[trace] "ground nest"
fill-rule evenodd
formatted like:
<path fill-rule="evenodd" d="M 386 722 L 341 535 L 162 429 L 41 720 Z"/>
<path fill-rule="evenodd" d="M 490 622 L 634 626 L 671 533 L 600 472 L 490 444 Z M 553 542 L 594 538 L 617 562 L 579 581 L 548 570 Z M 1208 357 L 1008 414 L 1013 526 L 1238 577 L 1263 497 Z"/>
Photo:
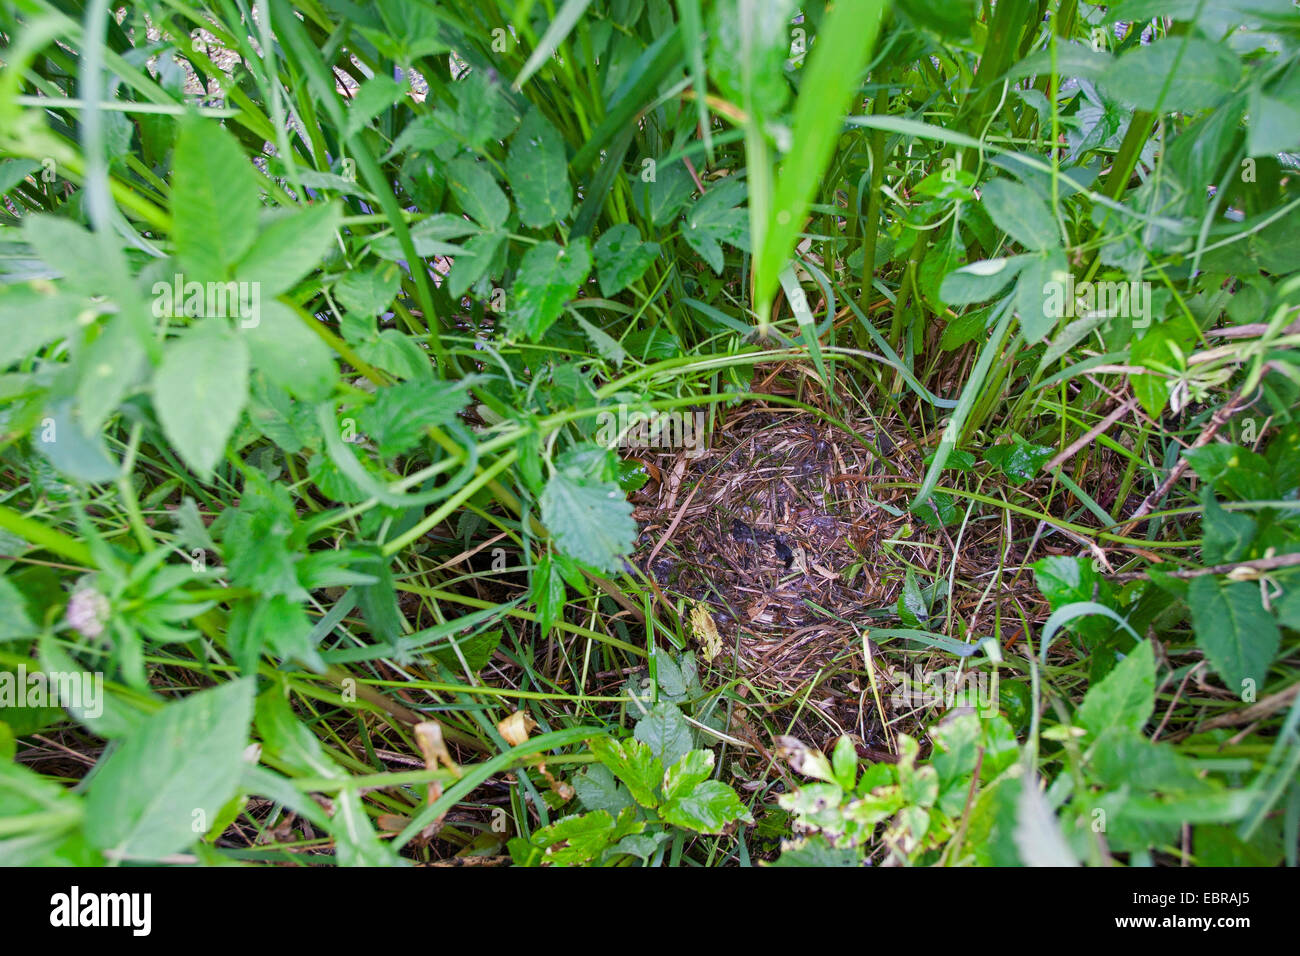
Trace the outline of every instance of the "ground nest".
<path fill-rule="evenodd" d="M 645 465 L 651 481 L 633 498 L 640 527 L 636 562 L 670 599 L 685 598 L 688 609 L 701 605 L 708 610 L 722 639 L 722 654 L 734 654 L 738 670 L 758 686 L 791 693 L 820 671 L 861 652 L 863 629 L 891 617 L 903 582 L 903 564 L 886 556 L 904 552 L 912 566 L 934 568 L 948 549 L 929 542 L 946 538 L 907 513 L 908 491 L 877 484 L 919 480 L 923 453 L 876 421 L 845 421 L 855 435 L 803 410 L 749 403 L 720 415 L 707 447 L 697 451 L 644 449 L 633 453 Z"/>

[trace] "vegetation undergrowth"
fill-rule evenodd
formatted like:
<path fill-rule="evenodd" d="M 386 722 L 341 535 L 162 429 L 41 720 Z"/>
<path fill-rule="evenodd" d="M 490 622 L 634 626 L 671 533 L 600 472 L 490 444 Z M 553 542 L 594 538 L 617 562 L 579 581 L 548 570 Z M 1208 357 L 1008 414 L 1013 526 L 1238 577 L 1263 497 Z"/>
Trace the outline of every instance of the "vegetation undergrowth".
<path fill-rule="evenodd" d="M 7 0 L 0 13 L 0 862 L 21 863 L 673 865 L 1295 864 L 1300 838 L 1300 321 L 1300 13 L 1289 0 L 898 0 L 677 0 L 433 4 L 417 0 L 85 3 Z M 814 553 L 799 510 L 690 512 L 697 448 L 756 439 L 799 444 L 810 469 L 771 481 L 859 530 Z M 751 605 L 736 609 L 657 570 L 658 557 L 722 535 Z M 796 613 L 818 619 L 821 655 L 796 668 L 744 650 Z M 779 590 L 795 579 L 849 597 L 832 608 Z"/>

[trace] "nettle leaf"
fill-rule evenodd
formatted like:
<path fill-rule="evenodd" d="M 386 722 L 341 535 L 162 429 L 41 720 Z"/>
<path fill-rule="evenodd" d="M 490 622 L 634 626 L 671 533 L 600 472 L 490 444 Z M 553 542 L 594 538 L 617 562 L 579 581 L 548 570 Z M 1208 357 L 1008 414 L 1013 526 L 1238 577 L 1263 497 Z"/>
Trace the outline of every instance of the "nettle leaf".
<path fill-rule="evenodd" d="M 454 420 L 469 399 L 465 389 L 473 380 L 467 379 L 455 383 L 442 381 L 413 381 L 377 389 L 374 403 L 363 408 L 357 418 L 362 431 L 376 442 L 381 455 L 390 456 L 402 453 L 416 446 L 429 428 L 443 426 Z"/>
<path fill-rule="evenodd" d="M 337 302 L 350 312 L 366 316 L 369 320 L 367 338 L 374 329 L 374 317 L 387 311 L 391 305 L 400 286 L 401 270 L 395 263 L 388 263 L 375 268 L 351 270 L 335 284 L 332 291 Z M 343 330 L 347 339 L 346 323 Z"/>
<path fill-rule="evenodd" d="M 332 351 L 321 338 L 310 329 L 289 306 L 274 300 L 261 304 L 257 323 L 242 332 L 247 338 L 253 367 L 296 397 L 308 401 L 319 401 L 329 396 L 338 377 L 338 371 Z"/>
<path fill-rule="evenodd" d="M 653 809 L 659 804 L 658 789 L 662 781 L 663 769 L 661 761 L 654 757 L 649 747 L 637 740 L 619 742 L 607 736 L 589 740 L 590 749 L 599 762 L 611 771 L 627 788 L 633 798 L 642 806 Z"/>
<path fill-rule="evenodd" d="M 711 188 L 692 208 L 681 231 L 682 238 L 707 261 L 716 274 L 722 274 L 725 259 L 719 243 L 724 242 L 742 249 L 748 249 L 748 211 L 736 206 L 746 195 L 746 185 L 739 180 L 729 179 Z"/>
<path fill-rule="evenodd" d="M 563 248 L 550 240 L 537 244 L 523 256 L 514 285 L 515 306 L 508 314 L 511 334 L 537 342 L 560 315 L 566 303 L 574 297 L 589 273 L 591 266 L 590 244 L 586 237 L 581 237 Z"/>
<path fill-rule="evenodd" d="M 334 241 L 341 218 L 341 207 L 336 201 L 303 208 L 275 218 L 262 230 L 235 270 L 240 281 L 256 282 L 263 302 L 290 289 L 316 266 Z"/>
<path fill-rule="evenodd" d="M 1077 713 L 1078 723 L 1097 736 L 1114 727 L 1122 727 L 1138 733 L 1151 717 L 1154 709 L 1155 675 L 1154 653 L 1150 641 L 1142 641 L 1114 668 L 1106 678 L 1089 689 Z"/>
<path fill-rule="evenodd" d="M 694 182 L 681 160 L 666 164 L 657 164 L 643 167 L 638 178 L 634 180 L 632 188 L 633 203 L 638 211 L 648 210 L 652 223 L 660 226 L 668 224 L 689 199 L 695 190 Z M 653 159 L 646 162 L 654 163 Z"/>
<path fill-rule="evenodd" d="M 85 833 L 93 845 L 122 859 L 155 860 L 186 848 L 211 826 L 222 806 L 235 795 L 244 763 L 243 756 L 253 709 L 253 680 L 242 679 L 193 694 L 149 716 L 99 768 L 90 787 L 86 807 Z"/>
<path fill-rule="evenodd" d="M 564 217 L 573 205 L 573 193 L 569 182 L 564 140 L 537 107 L 533 107 L 525 117 L 511 144 L 505 167 L 522 223 L 533 228 L 545 227 Z"/>
<path fill-rule="evenodd" d="M 615 571 L 621 568 L 623 556 L 631 552 L 635 545 L 637 530 L 632 514 L 633 508 L 618 485 L 613 481 L 577 476 L 558 470 L 549 480 L 541 498 L 542 520 L 564 552 L 582 562 L 604 571 Z"/>
<path fill-rule="evenodd" d="M 654 756 L 666 766 L 674 764 L 685 756 L 693 747 L 691 729 L 676 705 L 666 702 L 660 702 L 637 722 L 633 737 L 649 746 Z"/>
<path fill-rule="evenodd" d="M 995 179 L 985 184 L 981 193 L 983 205 L 996 225 L 1015 241 L 1030 250 L 1047 250 L 1059 246 L 1061 239 L 1057 224 L 1047 205 L 1034 191 L 1019 183 L 1008 179 Z"/>
<path fill-rule="evenodd" d="M 639 279 L 659 255 L 660 247 L 656 243 L 642 242 L 640 234 L 636 227 L 628 223 L 621 223 L 604 231 L 594 248 L 593 253 L 602 296 L 612 297 Z"/>
<path fill-rule="evenodd" d="M 488 229 L 497 229 L 504 224 L 509 214 L 509 201 L 486 166 L 472 158 L 463 156 L 452 161 L 447 168 L 448 185 L 460 208 L 480 225 Z"/>
<path fill-rule="evenodd" d="M 210 321 L 186 331 L 167 345 L 153 384 L 155 409 L 166 436 L 184 461 L 204 480 L 208 480 L 223 454 L 243 408 L 248 392 L 250 359 L 247 340 L 216 322 Z"/>
<path fill-rule="evenodd" d="M 1190 36 L 1179 36 L 1156 41 L 1148 45 L 1137 47 L 1124 54 L 1097 79 L 1103 93 L 1136 109 L 1190 112 L 1211 107 L 1231 92 L 1241 72 L 1240 60 L 1222 45 Z"/>
<path fill-rule="evenodd" d="M 1256 688 L 1263 685 L 1280 645 L 1281 634 L 1273 617 L 1262 605 L 1259 584 L 1243 582 L 1221 582 L 1216 576 L 1195 577 L 1190 583 L 1187 597 L 1197 642 L 1230 690 L 1236 693 L 1245 689 L 1247 680 L 1253 681 Z"/>
<path fill-rule="evenodd" d="M 170 207 L 173 218 L 173 237 L 177 256 L 185 267 L 207 276 L 223 276 L 227 268 L 237 262 L 256 240 L 258 228 L 259 191 L 257 174 L 233 136 L 214 121 L 191 116 L 182 121 L 174 153 Z"/>

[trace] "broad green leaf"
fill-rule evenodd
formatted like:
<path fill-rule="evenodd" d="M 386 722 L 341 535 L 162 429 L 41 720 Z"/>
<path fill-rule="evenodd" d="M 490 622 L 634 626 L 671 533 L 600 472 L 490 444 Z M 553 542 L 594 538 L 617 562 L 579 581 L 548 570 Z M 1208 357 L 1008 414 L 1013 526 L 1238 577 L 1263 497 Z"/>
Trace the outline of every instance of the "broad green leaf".
<path fill-rule="evenodd" d="M 498 253 L 502 248 L 506 239 L 506 233 L 501 230 L 481 233 L 469 239 L 460 252 L 456 254 L 448 282 L 448 293 L 455 298 L 459 298 L 482 277 L 488 274 Z"/>
<path fill-rule="evenodd" d="M 145 720 L 100 767 L 90 787 L 86 807 L 85 833 L 96 847 L 120 859 L 155 860 L 187 848 L 208 830 L 222 806 L 236 793 L 253 709 L 253 680 L 241 678 L 171 703 Z"/>
<path fill-rule="evenodd" d="M 15 584 L 6 578 L 0 577 L 0 642 L 36 636 L 37 630 L 30 616 L 26 600 Z"/>
<path fill-rule="evenodd" d="M 369 330 L 374 331 L 374 317 L 387 311 L 391 305 L 400 285 L 401 277 L 400 267 L 394 264 L 382 264 L 376 268 L 350 270 L 333 286 L 333 294 L 338 303 L 351 312 L 358 313 L 370 319 Z"/>
<path fill-rule="evenodd" d="M 144 383 L 146 376 L 153 370 L 148 366 L 147 344 L 136 316 L 123 312 L 108 318 L 99 329 L 99 333 L 80 355 L 77 366 L 76 408 L 81 417 L 83 430 L 87 432 L 97 430 L 117 409 L 127 394 Z M 130 310 L 136 302 L 132 298 L 122 307 Z"/>
<path fill-rule="evenodd" d="M 578 477 L 558 471 L 549 479 L 541 499 L 542 520 L 565 553 L 587 564 L 605 571 L 615 571 L 621 569 L 623 556 L 631 552 L 635 545 L 637 530 L 632 515 L 632 507 L 616 482 Z"/>
<path fill-rule="evenodd" d="M 660 817 L 667 823 L 704 833 L 720 833 L 729 825 L 739 821 L 752 822 L 752 817 L 732 788 L 719 781 L 708 779 L 714 767 L 714 756 L 710 750 L 695 750 L 683 756 L 680 761 L 665 772 L 664 799 L 659 809 Z"/>
<path fill-rule="evenodd" d="M 538 108 L 532 107 L 512 140 L 505 167 L 522 224 L 535 228 L 544 227 L 566 216 L 573 204 L 573 194 L 568 178 L 568 171 L 563 139 Z"/>
<path fill-rule="evenodd" d="M 986 449 L 983 456 L 985 460 L 1000 470 L 1013 485 L 1021 485 L 1035 477 L 1043 464 L 1054 454 L 1055 448 L 1031 444 L 1017 435 L 1011 435 L 1011 441 L 995 444 Z"/>
<path fill-rule="evenodd" d="M 80 481 L 94 483 L 110 481 L 117 477 L 121 466 L 110 456 L 100 435 L 86 435 L 81 423 L 74 415 L 71 402 L 66 400 L 50 406 L 38 430 L 33 435 L 33 444 L 60 472 Z"/>
<path fill-rule="evenodd" d="M 529 249 L 522 259 L 513 289 L 514 305 L 507 317 L 511 334 L 534 342 L 539 340 L 560 315 L 566 303 L 575 296 L 590 271 L 591 258 L 589 241 L 583 236 L 564 248 L 551 241 L 542 242 Z"/>
<path fill-rule="evenodd" d="M 987 301 L 997 295 L 1018 274 L 1028 256 L 1012 256 L 974 262 L 957 268 L 945 276 L 940 286 L 939 295 L 943 302 L 955 306 Z"/>
<path fill-rule="evenodd" d="M 326 343 L 305 324 L 291 308 L 275 300 L 261 302 L 259 322 L 239 333 L 247 337 L 252 366 L 272 381 L 298 398 L 309 401 L 319 401 L 329 396 L 339 375 L 332 351 Z"/>
<path fill-rule="evenodd" d="M 208 480 L 224 453 L 247 397 L 249 372 L 248 344 L 243 337 L 211 321 L 189 330 L 167 345 L 153 384 L 154 407 L 165 434 L 183 460 L 204 480 Z"/>
<path fill-rule="evenodd" d="M 666 702 L 660 702 L 636 723 L 634 737 L 648 746 L 656 758 L 666 767 L 675 764 L 689 753 L 692 747 L 691 728 L 676 705 Z"/>
<path fill-rule="evenodd" d="M 719 243 L 723 242 L 744 249 L 748 249 L 747 222 L 747 211 L 736 206 L 746 196 L 744 183 L 733 178 L 712 187 L 692 208 L 681 231 L 682 238 L 705 259 L 715 273 L 721 275 L 724 263 L 723 253 Z"/>
<path fill-rule="evenodd" d="M 486 229 L 496 229 L 502 226 L 509 214 L 509 201 L 485 166 L 470 157 L 459 157 L 447 166 L 448 185 L 462 210 Z"/>
<path fill-rule="evenodd" d="M 197 273 L 193 278 L 219 278 L 251 247 L 257 237 L 259 202 L 257 174 L 233 135 L 212 120 L 191 116 L 182 122 L 174 153 L 171 198 L 175 250 L 184 267 Z"/>
<path fill-rule="evenodd" d="M 1061 297 L 1060 290 L 1065 287 L 1068 276 L 1068 268 L 1063 251 L 1058 248 L 1044 254 L 1028 256 L 1018 276 L 1015 293 L 1015 306 L 1025 338 L 1031 342 L 1038 342 L 1050 335 L 1062 318 L 1061 311 L 1056 307 Z"/>
<path fill-rule="evenodd" d="M 341 211 L 339 203 L 331 202 L 307 207 L 279 216 L 264 227 L 235 270 L 240 281 L 257 282 L 260 296 L 263 303 L 291 288 L 312 270 L 335 241 L 335 234 L 340 225 Z"/>
<path fill-rule="evenodd" d="M 1155 669 L 1154 656 L 1150 641 L 1143 640 L 1103 680 L 1089 689 L 1077 713 L 1078 723 L 1097 736 L 1114 727 L 1122 727 L 1137 732 L 1141 731 L 1154 711 Z"/>
<path fill-rule="evenodd" d="M 659 247 L 657 243 L 643 242 L 636 227 L 628 223 L 620 223 L 604 231 L 594 247 L 593 254 L 602 296 L 612 297 L 639 279 L 659 255 Z"/>
<path fill-rule="evenodd" d="M 349 104 L 344 136 L 348 137 L 368 125 L 371 119 L 397 102 L 404 92 L 403 86 L 387 74 L 378 74 L 362 84 L 353 95 Z"/>
<path fill-rule="evenodd" d="M 68 287 L 89 295 L 105 295 L 116 298 L 129 296 L 129 273 L 126 260 L 116 240 L 107 236 L 91 232 L 72 221 L 51 215 L 27 216 L 23 223 L 23 238 L 30 243 L 46 264 L 59 272 L 64 278 Z"/>
<path fill-rule="evenodd" d="M 413 448 L 431 427 L 438 427 L 453 421 L 468 400 L 465 388 L 469 380 L 454 383 L 428 380 L 409 382 L 377 390 L 374 402 L 361 410 L 358 419 L 361 430 L 376 442 L 381 455 L 388 456 L 399 454 Z"/>
<path fill-rule="evenodd" d="M 0 368 L 6 368 L 28 357 L 37 350 L 70 334 L 77 328 L 79 315 L 88 310 L 91 304 L 87 299 L 59 292 L 47 283 L 41 286 L 26 284 L 0 287 L 0 329 L 4 330 L 0 338 Z M 32 316 L 39 316 L 41 321 L 33 321 Z"/>
<path fill-rule="evenodd" d="M 589 746 L 598 761 L 610 770 L 628 789 L 633 798 L 644 807 L 653 809 L 659 802 L 658 792 L 662 779 L 663 769 L 661 761 L 654 757 L 649 747 L 637 740 L 619 742 L 607 736 L 590 740 Z"/>
<path fill-rule="evenodd" d="M 983 186 L 981 194 L 983 205 L 996 225 L 1012 239 L 1029 250 L 1046 250 L 1058 247 L 1061 241 L 1058 226 L 1047 205 L 1032 189 L 1010 179 L 994 179 Z"/>
<path fill-rule="evenodd" d="M 627 789 L 620 786 L 611 771 L 603 764 L 593 764 L 574 776 L 571 781 L 579 799 L 590 810 L 604 810 L 611 813 L 617 813 L 624 809 L 633 805 L 633 801 Z"/>
<path fill-rule="evenodd" d="M 1256 689 L 1263 687 L 1280 644 L 1280 632 L 1272 615 L 1263 608 L 1259 584 L 1242 582 L 1223 583 L 1215 576 L 1206 575 L 1194 578 L 1188 587 L 1188 598 L 1197 642 L 1231 692 L 1240 693 L 1247 689 L 1246 681 L 1253 681 Z"/>
<path fill-rule="evenodd" d="M 1240 61 L 1227 47 L 1189 35 L 1158 40 L 1148 45 L 1136 47 L 1121 56 L 1098 80 L 1103 93 L 1135 109 L 1191 112 L 1213 106 L 1231 91 L 1240 74 Z"/>

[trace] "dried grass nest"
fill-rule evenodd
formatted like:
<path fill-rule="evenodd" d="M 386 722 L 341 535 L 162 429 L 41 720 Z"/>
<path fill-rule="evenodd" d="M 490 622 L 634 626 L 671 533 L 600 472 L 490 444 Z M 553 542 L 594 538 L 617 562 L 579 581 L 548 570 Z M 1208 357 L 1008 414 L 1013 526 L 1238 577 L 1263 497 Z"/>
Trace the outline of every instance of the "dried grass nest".
<path fill-rule="evenodd" d="M 924 452 L 902 438 L 903 429 L 891 429 L 872 419 L 844 420 L 852 433 L 802 409 L 751 402 L 722 413 L 707 448 L 696 451 L 643 449 L 629 453 L 644 465 L 651 479 L 633 499 L 640 530 L 635 561 L 670 599 L 685 598 L 686 608 L 705 607 L 722 638 L 722 655 L 734 653 L 736 668 L 757 686 L 792 695 L 813 676 L 856 655 L 860 669 L 863 627 L 886 625 L 902 589 L 904 566 L 881 548 L 886 539 L 917 568 L 948 568 L 952 542 L 907 513 L 909 490 L 876 487 L 879 483 L 919 481 Z M 889 468 L 875 453 L 888 454 Z"/>

